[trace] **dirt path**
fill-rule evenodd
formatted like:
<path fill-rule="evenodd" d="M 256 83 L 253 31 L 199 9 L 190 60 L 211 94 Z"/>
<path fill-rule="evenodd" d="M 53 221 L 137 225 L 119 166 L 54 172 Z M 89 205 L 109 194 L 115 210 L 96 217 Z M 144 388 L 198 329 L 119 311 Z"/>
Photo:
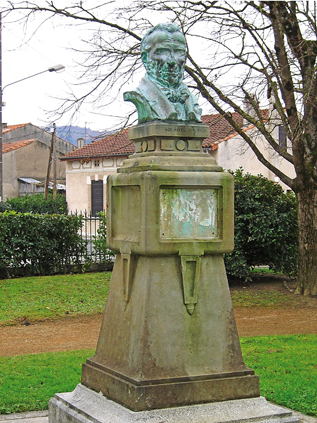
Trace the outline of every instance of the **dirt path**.
<path fill-rule="evenodd" d="M 102 315 L 88 317 L 66 318 L 58 321 L 37 323 L 29 326 L 20 325 L 16 326 L 0 327 L 0 356 L 9 356 L 23 354 L 83 349 L 96 347 L 102 318 Z M 279 310 L 264 308 L 239 308 L 235 309 L 235 313 L 239 335 L 244 336 L 290 334 L 311 333 L 317 334 L 317 307 L 313 308 L 307 308 L 283 309 Z"/>
<path fill-rule="evenodd" d="M 317 298 L 297 296 L 293 294 L 294 283 L 278 277 L 256 277 L 250 285 L 242 285 L 231 282 L 230 287 L 231 291 L 240 291 L 241 295 L 247 291 L 256 297 L 262 291 L 272 291 L 283 295 L 285 305 L 281 308 L 237 307 L 235 313 L 239 336 L 258 336 L 269 335 L 300 334 L 304 333 L 317 334 Z M 102 319 L 102 315 L 86 317 L 66 317 L 57 321 L 51 321 L 35 323 L 28 326 L 22 325 L 0 327 L 0 356 L 8 356 L 24 354 L 95 348 L 97 343 Z"/>
<path fill-rule="evenodd" d="M 61 351 L 91 348 L 95 348 L 97 342 L 102 319 L 102 314 L 97 316 L 65 318 L 60 320 L 51 322 L 49 321 L 33 324 L 29 326 L 21 325 L 0 327 L 0 356 L 9 356 L 21 354 Z"/>

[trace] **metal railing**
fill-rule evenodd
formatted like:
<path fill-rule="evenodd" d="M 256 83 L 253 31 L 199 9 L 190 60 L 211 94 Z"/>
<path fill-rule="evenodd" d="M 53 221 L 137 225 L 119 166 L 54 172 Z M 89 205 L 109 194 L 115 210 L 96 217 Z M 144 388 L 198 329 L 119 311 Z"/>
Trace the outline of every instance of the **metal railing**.
<path fill-rule="evenodd" d="M 76 211 L 74 214 L 77 216 L 81 216 L 83 222 L 81 227 L 79 233 L 86 245 L 86 254 L 80 257 L 83 263 L 88 260 L 96 264 L 105 263 L 110 265 L 114 263 L 115 256 L 114 252 L 106 248 L 106 243 L 105 234 L 106 230 L 104 217 L 103 218 L 98 215 L 92 215 L 92 213 L 88 213 L 87 211 L 79 213 Z"/>

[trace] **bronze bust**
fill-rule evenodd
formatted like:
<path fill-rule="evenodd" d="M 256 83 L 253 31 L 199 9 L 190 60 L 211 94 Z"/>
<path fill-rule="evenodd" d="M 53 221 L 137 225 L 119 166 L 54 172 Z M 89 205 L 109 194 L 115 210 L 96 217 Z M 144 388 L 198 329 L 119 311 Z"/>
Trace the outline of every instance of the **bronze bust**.
<path fill-rule="evenodd" d="M 124 93 L 124 100 L 130 101 L 136 106 L 138 113 L 138 124 L 155 121 L 176 122 L 185 122 L 194 123 L 201 122 L 201 112 L 196 97 L 189 90 L 187 86 L 183 83 L 185 63 L 188 49 L 185 37 L 175 24 L 159 24 L 149 30 L 142 40 L 141 45 L 141 57 L 146 70 L 146 74 L 142 79 L 136 90 Z"/>

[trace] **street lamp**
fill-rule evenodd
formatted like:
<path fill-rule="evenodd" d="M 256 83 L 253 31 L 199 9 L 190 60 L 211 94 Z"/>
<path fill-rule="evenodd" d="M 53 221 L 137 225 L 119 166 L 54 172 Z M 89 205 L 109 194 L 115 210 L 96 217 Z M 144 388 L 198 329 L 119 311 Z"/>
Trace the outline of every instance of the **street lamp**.
<path fill-rule="evenodd" d="M 4 89 L 11 85 L 12 85 L 30 78 L 37 76 L 46 72 L 62 72 L 65 68 L 66 67 L 60 64 L 58 65 L 56 65 L 45 70 L 29 76 L 13 82 L 8 84 L 2 88 L 2 94 L 4 90 Z"/>
<path fill-rule="evenodd" d="M 47 72 L 62 72 L 65 68 L 63 65 L 59 64 L 51 67 L 45 70 L 32 75 L 26 77 L 8 84 L 2 88 L 2 69 L 1 38 L 1 19 L 0 21 L 0 202 L 4 201 L 3 200 L 3 171 L 2 148 L 2 139 L 3 141 L 2 130 L 3 125 L 2 118 L 2 109 L 4 105 L 3 100 L 3 92 L 5 88 L 12 85 L 20 82 L 34 77 Z"/>

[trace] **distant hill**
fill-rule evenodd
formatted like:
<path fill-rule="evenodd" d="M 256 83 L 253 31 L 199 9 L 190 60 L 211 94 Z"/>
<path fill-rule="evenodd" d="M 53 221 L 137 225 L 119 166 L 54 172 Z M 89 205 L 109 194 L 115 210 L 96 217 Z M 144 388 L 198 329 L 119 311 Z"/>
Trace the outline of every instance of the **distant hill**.
<path fill-rule="evenodd" d="M 95 131 L 89 128 L 84 128 L 77 126 L 56 126 L 56 135 L 61 138 L 66 140 L 71 143 L 77 146 L 77 138 L 85 138 L 85 144 L 88 144 L 97 139 L 103 138 L 111 133 L 108 131 L 101 132 Z M 48 131 L 52 130 L 49 127 Z"/>

